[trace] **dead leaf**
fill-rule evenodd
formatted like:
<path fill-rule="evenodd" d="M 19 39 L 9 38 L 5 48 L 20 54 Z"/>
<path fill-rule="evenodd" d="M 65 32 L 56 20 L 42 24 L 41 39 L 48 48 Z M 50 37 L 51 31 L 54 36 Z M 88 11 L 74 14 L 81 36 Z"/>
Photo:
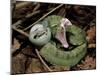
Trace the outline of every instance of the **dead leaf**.
<path fill-rule="evenodd" d="M 23 54 L 19 54 L 15 57 L 12 57 L 12 66 L 11 70 L 12 68 L 12 73 L 16 74 L 17 73 L 24 73 L 25 71 L 25 64 L 26 58 Z"/>
<path fill-rule="evenodd" d="M 86 33 L 87 35 L 87 40 L 89 44 L 92 43 L 94 43 L 96 41 L 94 40 L 96 36 L 96 28 L 97 27 L 93 26 L 91 27 L 90 27 L 89 31 L 88 29 Z"/>
<path fill-rule="evenodd" d="M 35 51 L 34 48 L 28 45 L 27 44 L 27 48 L 26 46 L 22 51 L 23 54 L 33 57 L 37 57 L 36 56 L 33 51 Z"/>
<path fill-rule="evenodd" d="M 11 51 L 12 53 L 16 51 L 16 50 L 20 48 L 21 45 L 15 37 L 14 40 L 14 44 L 12 46 L 12 50 Z"/>
<path fill-rule="evenodd" d="M 96 67 L 96 59 L 92 58 L 94 57 L 87 56 L 85 59 L 85 61 L 82 60 L 82 64 L 77 65 L 78 68 L 86 70 L 91 69 L 95 69 Z"/>
<path fill-rule="evenodd" d="M 44 71 L 42 66 L 39 60 L 40 59 L 33 58 L 32 61 L 26 71 L 26 73 L 28 73 L 39 72 L 43 72 Z"/>
<path fill-rule="evenodd" d="M 60 66 L 54 65 L 49 67 L 54 71 L 69 71 L 70 69 L 71 68 L 64 66 Z"/>
<path fill-rule="evenodd" d="M 96 44 L 88 44 L 88 48 L 96 48 Z"/>

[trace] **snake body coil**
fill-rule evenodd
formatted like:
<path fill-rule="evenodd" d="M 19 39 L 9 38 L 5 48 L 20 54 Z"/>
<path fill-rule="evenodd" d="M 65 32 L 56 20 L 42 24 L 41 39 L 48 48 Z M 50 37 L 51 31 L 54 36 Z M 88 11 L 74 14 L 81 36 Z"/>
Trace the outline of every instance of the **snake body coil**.
<path fill-rule="evenodd" d="M 76 48 L 71 51 L 63 51 L 59 49 L 58 49 L 53 45 L 51 44 L 53 43 L 49 43 L 47 44 L 42 48 L 40 52 L 41 54 L 45 59 L 46 60 L 52 64 L 55 65 L 60 65 L 70 67 L 75 65 L 82 59 L 86 52 L 86 44 L 84 44 Z"/>
<path fill-rule="evenodd" d="M 84 31 L 77 27 L 73 25 L 71 26 L 70 27 L 66 29 L 69 34 L 69 38 L 68 39 L 70 44 L 74 45 L 75 47 L 76 48 L 68 49 L 70 51 L 67 51 L 67 49 L 63 49 L 62 51 L 62 48 L 58 48 L 57 45 L 51 42 L 50 42 L 43 47 L 40 51 L 40 53 L 45 59 L 46 60 L 52 64 L 56 65 L 60 65 L 64 66 L 71 67 L 75 65 L 83 58 L 86 53 L 87 47 L 85 36 L 85 35 Z"/>
<path fill-rule="evenodd" d="M 54 37 L 56 32 L 59 27 L 58 24 L 59 24 L 61 19 L 63 18 L 55 15 L 52 16 L 47 17 L 45 20 L 43 20 L 42 24 L 49 24 L 44 26 L 45 25 L 42 25 L 38 24 L 34 26 L 33 27 L 30 32 L 30 34 L 29 38 L 31 42 L 37 45 L 44 45 L 40 50 L 40 54 L 45 60 L 54 65 L 61 65 L 71 67 L 75 65 L 83 58 L 86 53 L 87 48 L 87 44 L 86 40 L 85 33 L 83 30 L 78 27 L 74 25 L 69 26 L 67 27 L 65 33 L 66 31 L 67 36 L 66 37 L 68 40 L 69 45 L 70 43 L 70 47 L 68 48 L 64 48 L 60 47 L 61 45 L 62 44 L 56 41 L 58 40 L 53 40 L 51 39 L 51 35 L 52 33 Z M 45 31 L 47 32 L 44 32 Z M 43 33 L 45 34 L 42 34 Z M 38 36 L 40 37 L 37 37 Z"/>

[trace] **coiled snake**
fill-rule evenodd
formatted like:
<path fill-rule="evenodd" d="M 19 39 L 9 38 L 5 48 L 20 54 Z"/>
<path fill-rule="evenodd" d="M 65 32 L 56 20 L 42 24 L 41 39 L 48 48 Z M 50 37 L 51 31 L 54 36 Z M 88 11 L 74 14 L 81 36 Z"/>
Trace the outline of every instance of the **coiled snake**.
<path fill-rule="evenodd" d="M 42 46 L 41 50 L 40 48 L 40 53 L 43 58 L 50 63 L 54 65 L 60 65 L 64 66 L 71 67 L 75 65 L 85 56 L 87 49 L 87 45 L 85 32 L 80 28 L 74 25 L 72 25 L 72 23 L 66 18 L 64 18 L 60 16 L 54 15 L 50 15 L 52 16 L 49 16 L 42 21 L 41 22 L 41 23 L 35 25 L 35 27 L 34 25 L 30 31 L 29 38 L 32 43 L 39 46 Z"/>

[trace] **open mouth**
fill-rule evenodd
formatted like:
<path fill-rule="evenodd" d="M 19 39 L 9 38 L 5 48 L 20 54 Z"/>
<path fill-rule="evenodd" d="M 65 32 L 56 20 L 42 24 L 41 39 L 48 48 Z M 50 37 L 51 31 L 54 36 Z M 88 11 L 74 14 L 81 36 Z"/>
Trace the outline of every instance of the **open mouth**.
<path fill-rule="evenodd" d="M 69 46 L 69 45 L 66 38 L 66 28 L 71 25 L 73 24 L 66 18 L 63 18 L 61 21 L 60 27 L 56 34 L 56 36 L 55 36 L 57 40 L 59 40 L 62 45 L 64 48 L 68 48 Z"/>

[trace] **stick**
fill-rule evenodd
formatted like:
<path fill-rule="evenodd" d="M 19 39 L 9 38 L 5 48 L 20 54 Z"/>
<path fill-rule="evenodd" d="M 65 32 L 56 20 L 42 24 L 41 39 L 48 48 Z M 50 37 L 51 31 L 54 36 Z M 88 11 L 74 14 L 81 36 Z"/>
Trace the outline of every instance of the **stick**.
<path fill-rule="evenodd" d="M 55 8 L 43 16 L 35 22 L 27 27 L 28 28 L 23 29 L 25 30 L 29 29 L 31 27 L 35 24 L 39 22 L 40 21 L 53 12 L 64 5 L 65 4 L 61 4 Z"/>
<path fill-rule="evenodd" d="M 22 2 L 15 5 L 17 6 L 15 8 L 16 10 L 24 7 L 27 6 L 33 2 Z"/>
<path fill-rule="evenodd" d="M 39 11 L 41 10 L 36 10 L 38 11 L 34 11 L 31 13 L 26 15 L 25 18 L 24 18 L 20 20 L 19 20 L 12 25 L 16 27 L 18 25 L 19 25 L 27 19 L 41 12 Z M 48 11 L 50 10 L 52 9 L 48 9 Z"/>
<path fill-rule="evenodd" d="M 21 19 L 23 20 L 18 20 L 17 22 L 12 25 L 15 26 L 16 26 L 20 24 L 26 20 L 27 19 L 40 12 L 40 10 L 36 11 L 26 15 L 25 18 Z"/>
<path fill-rule="evenodd" d="M 16 0 L 12 0 L 11 3 L 11 9 L 12 17 L 14 14 L 16 2 Z"/>
<path fill-rule="evenodd" d="M 13 29 L 18 32 L 26 36 L 27 38 L 28 36 L 28 34 L 27 33 L 22 31 L 23 30 L 18 29 L 14 26 L 12 26 Z"/>
<path fill-rule="evenodd" d="M 35 11 L 40 7 L 40 3 L 38 4 L 37 4 L 33 10 L 34 11 Z"/>
<path fill-rule="evenodd" d="M 52 72 L 52 71 L 44 61 L 40 55 L 38 50 L 36 48 L 35 50 L 37 55 L 44 66 L 51 72 Z"/>

